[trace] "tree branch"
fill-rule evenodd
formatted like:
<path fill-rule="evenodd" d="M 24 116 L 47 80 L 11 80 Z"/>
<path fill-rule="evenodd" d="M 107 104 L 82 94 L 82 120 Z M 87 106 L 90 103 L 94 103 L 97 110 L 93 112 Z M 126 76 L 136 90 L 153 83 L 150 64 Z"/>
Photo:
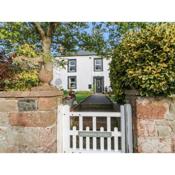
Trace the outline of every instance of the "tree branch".
<path fill-rule="evenodd" d="M 39 33 L 42 39 L 43 38 L 45 37 L 45 32 L 41 26 L 42 25 L 38 22 L 33 22 L 34 25 L 36 29 Z"/>
<path fill-rule="evenodd" d="M 47 36 L 50 37 L 51 37 L 52 33 L 54 32 L 56 27 L 57 27 L 58 23 L 59 22 L 51 22 L 49 25 L 47 32 Z"/>

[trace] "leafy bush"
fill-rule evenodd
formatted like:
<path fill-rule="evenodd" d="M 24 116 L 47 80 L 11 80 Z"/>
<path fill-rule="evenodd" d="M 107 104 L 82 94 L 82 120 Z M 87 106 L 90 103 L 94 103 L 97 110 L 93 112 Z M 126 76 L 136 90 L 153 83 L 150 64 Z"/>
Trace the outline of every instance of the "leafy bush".
<path fill-rule="evenodd" d="M 36 70 L 32 70 L 30 71 L 22 71 L 19 73 L 15 74 L 15 76 L 11 79 L 7 79 L 3 82 L 5 82 L 5 90 L 27 90 L 32 88 L 33 87 L 38 85 L 39 83 L 38 74 Z"/>
<path fill-rule="evenodd" d="M 118 100 L 122 100 L 124 96 L 123 90 L 128 89 L 137 89 L 142 96 L 167 96 L 175 93 L 175 23 L 159 23 L 157 24 L 148 25 L 145 29 L 132 31 L 128 32 L 123 38 L 123 39 L 119 45 L 114 51 L 114 52 L 110 67 L 110 77 L 113 90 Z"/>
<path fill-rule="evenodd" d="M 20 45 L 17 49 L 16 51 L 18 56 L 22 56 L 21 55 L 23 56 L 30 57 L 32 58 L 37 56 L 37 53 L 34 47 L 34 46 L 27 44 L 22 44 L 24 45 Z"/>
<path fill-rule="evenodd" d="M 28 90 L 35 86 L 39 85 L 39 81 L 40 83 L 38 76 L 39 68 L 38 66 L 31 63 L 29 59 L 28 61 L 23 61 L 17 62 L 19 61 L 14 61 L 10 67 L 10 70 L 8 74 L 10 74 L 10 76 L 8 76 L 0 82 L 1 85 L 2 83 L 3 88 L 2 90 L 10 91 L 11 90 Z"/>

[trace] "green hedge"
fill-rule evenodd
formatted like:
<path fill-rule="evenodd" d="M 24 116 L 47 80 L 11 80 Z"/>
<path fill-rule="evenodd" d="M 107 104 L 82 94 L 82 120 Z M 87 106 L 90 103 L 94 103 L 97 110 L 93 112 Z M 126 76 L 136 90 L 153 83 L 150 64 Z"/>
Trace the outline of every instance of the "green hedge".
<path fill-rule="evenodd" d="M 139 90 L 142 96 L 167 96 L 175 93 L 175 23 L 158 23 L 156 24 L 149 25 L 144 29 L 138 30 L 128 32 L 123 38 L 121 43 L 119 45 L 114 51 L 110 68 L 110 77 L 113 90 L 116 96 L 118 101 L 122 100 L 124 96 L 124 89 L 135 89 Z"/>

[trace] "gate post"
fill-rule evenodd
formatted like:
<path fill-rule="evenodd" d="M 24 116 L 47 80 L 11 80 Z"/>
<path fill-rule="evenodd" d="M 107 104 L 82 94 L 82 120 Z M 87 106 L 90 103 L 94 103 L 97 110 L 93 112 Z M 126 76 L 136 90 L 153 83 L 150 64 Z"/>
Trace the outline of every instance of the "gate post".
<path fill-rule="evenodd" d="M 68 148 L 67 148 L 69 145 L 68 140 L 69 142 L 68 133 L 66 132 L 69 132 L 70 124 L 69 126 L 70 120 L 69 113 L 70 107 L 67 105 L 60 105 L 58 109 L 57 115 L 58 113 L 57 124 L 58 127 L 57 132 L 57 152 L 62 153 L 68 150 Z"/>
<path fill-rule="evenodd" d="M 67 152 L 69 150 L 70 142 L 69 144 L 70 140 L 69 138 L 70 124 L 70 117 L 69 115 L 70 111 L 70 107 L 69 105 L 65 105 L 64 107 L 63 114 L 62 125 L 63 129 L 62 127 L 63 132 L 62 139 L 62 149 L 63 147 L 62 151 L 65 152 Z"/>
<path fill-rule="evenodd" d="M 120 106 L 121 118 L 121 143 L 122 147 L 121 150 L 122 148 L 122 153 L 125 153 L 126 152 L 126 148 L 125 143 L 126 145 L 125 135 L 126 137 L 125 128 L 126 124 L 125 119 L 125 114 L 124 105 L 122 105 Z"/>
<path fill-rule="evenodd" d="M 61 153 L 62 151 L 63 153 L 63 143 L 62 145 L 63 141 L 63 125 L 62 127 L 63 122 L 62 119 L 63 121 L 64 107 L 65 106 L 61 105 L 59 107 L 58 105 L 57 112 L 57 152 Z"/>
<path fill-rule="evenodd" d="M 132 125 L 132 111 L 131 106 L 132 105 L 128 104 L 123 105 L 125 106 L 125 110 L 126 124 L 126 151 L 129 153 L 133 153 L 133 140 Z"/>

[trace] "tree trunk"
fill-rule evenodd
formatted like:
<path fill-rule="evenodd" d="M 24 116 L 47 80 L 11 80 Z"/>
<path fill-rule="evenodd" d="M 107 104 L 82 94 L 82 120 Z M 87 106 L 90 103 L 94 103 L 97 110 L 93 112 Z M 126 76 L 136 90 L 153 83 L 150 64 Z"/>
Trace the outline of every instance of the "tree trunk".
<path fill-rule="evenodd" d="M 45 36 L 42 40 L 42 47 L 44 55 L 49 55 L 50 53 L 51 43 L 51 39 L 52 38 L 48 37 Z"/>
<path fill-rule="evenodd" d="M 43 57 L 45 65 L 45 67 L 48 71 L 52 71 L 53 67 L 52 63 L 51 62 L 50 52 L 51 46 L 51 38 L 46 36 L 42 39 L 42 45 L 43 53 Z"/>
<path fill-rule="evenodd" d="M 41 69 L 40 74 L 40 80 L 42 80 L 45 84 L 47 79 L 48 83 L 47 81 L 48 85 L 49 83 L 53 77 L 53 65 L 51 61 L 50 53 L 51 45 L 51 37 L 46 36 L 42 38 L 42 43 L 43 57 L 44 65 L 44 69 L 45 70 Z"/>

